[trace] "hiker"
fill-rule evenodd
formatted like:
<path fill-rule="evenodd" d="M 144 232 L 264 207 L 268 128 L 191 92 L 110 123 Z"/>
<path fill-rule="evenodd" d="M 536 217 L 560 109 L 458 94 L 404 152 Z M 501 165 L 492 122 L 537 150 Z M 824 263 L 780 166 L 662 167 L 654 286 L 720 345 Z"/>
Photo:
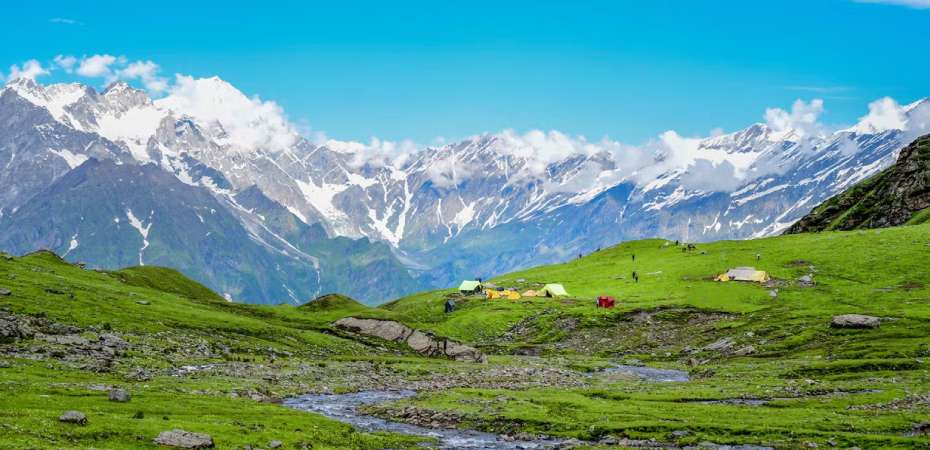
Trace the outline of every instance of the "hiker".
<path fill-rule="evenodd" d="M 455 303 L 452 299 L 448 299 L 446 303 L 445 304 L 445 313 L 450 313 L 454 311 L 455 307 Z"/>
<path fill-rule="evenodd" d="M 636 271 L 633 271 L 632 273 L 632 277 L 634 280 L 634 282 L 638 283 L 638 275 Z"/>
<path fill-rule="evenodd" d="M 676 247 L 680 245 L 679 240 L 677 240 L 676 239 L 675 244 Z"/>
<path fill-rule="evenodd" d="M 635 253 L 633 254 L 631 254 L 632 260 L 633 261 L 635 262 Z"/>
<path fill-rule="evenodd" d="M 757 252 L 756 257 L 756 261 L 760 261 L 761 258 L 761 254 L 758 254 Z"/>

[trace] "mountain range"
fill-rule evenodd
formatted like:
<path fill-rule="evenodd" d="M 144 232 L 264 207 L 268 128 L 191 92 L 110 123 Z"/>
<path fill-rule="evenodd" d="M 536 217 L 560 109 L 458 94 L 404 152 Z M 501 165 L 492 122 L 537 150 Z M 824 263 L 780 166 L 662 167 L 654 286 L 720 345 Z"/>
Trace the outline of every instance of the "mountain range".
<path fill-rule="evenodd" d="M 591 141 L 554 132 L 484 134 L 420 150 L 374 140 L 369 144 L 302 137 L 275 104 L 248 97 L 220 78 L 181 78 L 168 96 L 153 99 L 146 92 L 117 81 L 101 92 L 82 84 L 41 84 L 26 78 L 11 80 L 0 93 L 0 249 L 22 253 L 45 247 L 98 268 L 151 264 L 175 267 L 233 300 L 259 303 L 302 302 L 321 294 L 339 291 L 373 304 L 427 287 L 448 287 L 460 278 L 483 277 L 575 257 L 624 240 L 657 236 L 693 242 L 754 237 L 779 233 L 825 200 L 892 165 L 901 147 L 930 126 L 930 100 L 899 106 L 880 99 L 854 127 L 830 130 L 801 114 L 773 113 L 765 121 L 732 133 L 719 133 L 707 138 L 684 138 L 671 131 L 638 148 L 607 140 Z"/>

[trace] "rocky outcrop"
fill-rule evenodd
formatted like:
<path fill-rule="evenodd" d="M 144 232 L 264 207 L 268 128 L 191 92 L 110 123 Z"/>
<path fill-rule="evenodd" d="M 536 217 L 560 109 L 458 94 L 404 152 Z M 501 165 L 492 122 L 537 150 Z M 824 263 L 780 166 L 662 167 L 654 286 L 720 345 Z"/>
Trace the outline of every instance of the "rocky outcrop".
<path fill-rule="evenodd" d="M 457 361 L 474 362 L 486 362 L 486 356 L 477 349 L 452 340 L 435 337 L 429 333 L 414 329 L 396 321 L 347 317 L 337 321 L 333 324 L 338 328 L 355 333 L 378 338 L 394 342 L 405 344 L 420 355 L 431 357 L 446 357 Z"/>
<path fill-rule="evenodd" d="M 21 339 L 33 337 L 35 333 L 31 327 L 29 319 L 19 316 L 0 311 L 0 339 L 6 338 L 9 339 Z"/>
<path fill-rule="evenodd" d="M 174 430 L 161 432 L 154 440 L 155 443 L 164 446 L 188 449 L 196 449 L 213 448 L 214 444 L 213 439 L 209 435 L 185 431 L 185 430 L 176 429 Z"/>
<path fill-rule="evenodd" d="M 786 234 L 817 231 L 836 230 L 848 230 L 896 226 L 908 223 L 918 212 L 930 209 L 930 134 L 919 138 L 901 150 L 895 164 L 876 175 L 861 182 L 849 189 L 823 203 L 788 229 Z"/>
<path fill-rule="evenodd" d="M 843 315 L 834 316 L 830 325 L 835 328 L 877 328 L 880 324 L 880 320 L 878 317 L 856 314 L 847 314 Z"/>

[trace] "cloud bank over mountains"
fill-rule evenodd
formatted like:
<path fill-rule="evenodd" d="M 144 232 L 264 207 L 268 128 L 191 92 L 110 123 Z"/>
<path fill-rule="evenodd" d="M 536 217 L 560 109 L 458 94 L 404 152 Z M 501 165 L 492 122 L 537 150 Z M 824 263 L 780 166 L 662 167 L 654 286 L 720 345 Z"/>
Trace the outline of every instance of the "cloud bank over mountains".
<path fill-rule="evenodd" d="M 336 151 L 352 154 L 352 164 L 358 167 L 405 167 L 417 153 L 436 149 L 409 140 L 393 141 L 373 137 L 367 142 L 343 141 L 329 137 L 324 133 L 295 125 L 276 102 L 246 95 L 219 78 L 197 78 L 182 74 L 166 77 L 158 64 L 150 60 L 131 60 L 127 57 L 105 53 L 79 56 L 59 55 L 46 64 L 34 59 L 10 66 L 5 80 L 36 79 L 59 71 L 70 77 L 100 80 L 104 86 L 122 80 L 142 86 L 152 97 L 155 108 L 181 112 L 203 123 L 215 123 L 233 149 L 245 151 L 256 148 L 274 151 L 287 151 L 302 136 Z M 571 181 L 547 186 L 553 190 L 580 192 L 628 181 L 643 185 L 654 181 L 657 176 L 672 171 L 681 172 L 681 183 L 688 188 L 712 192 L 731 192 L 749 181 L 785 170 L 784 160 L 760 160 L 750 153 L 735 153 L 714 149 L 713 140 L 724 132 L 716 129 L 705 136 L 684 136 L 671 129 L 642 144 L 632 145 L 606 137 L 593 141 L 583 136 L 572 136 L 556 130 L 530 130 L 523 133 L 510 129 L 488 134 L 498 138 L 497 152 L 525 161 L 517 172 L 506 174 L 515 183 L 546 181 L 551 165 L 573 157 L 605 156 L 602 162 L 589 161 L 576 171 Z M 787 109 L 776 107 L 766 109 L 759 124 L 771 134 L 771 142 L 789 139 L 803 147 L 814 140 L 844 129 L 823 124 L 820 119 L 826 108 L 823 98 L 798 99 Z M 859 122 L 845 129 L 860 133 L 877 133 L 891 129 L 900 129 L 914 135 L 927 131 L 930 113 L 927 106 L 902 105 L 887 97 L 873 101 Z M 452 190 L 475 175 L 467 162 L 459 160 L 452 153 L 430 165 L 428 174 L 436 188 Z M 153 129 L 158 123 L 148 123 L 142 128 Z"/>

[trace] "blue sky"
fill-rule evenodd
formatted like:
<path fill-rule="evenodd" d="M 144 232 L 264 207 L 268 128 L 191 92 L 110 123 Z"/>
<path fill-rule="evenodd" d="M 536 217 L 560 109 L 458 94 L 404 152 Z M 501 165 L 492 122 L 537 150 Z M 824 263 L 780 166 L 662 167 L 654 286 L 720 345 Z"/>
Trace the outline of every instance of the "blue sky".
<path fill-rule="evenodd" d="M 291 120 L 340 139 L 366 140 L 370 137 L 428 143 L 441 136 L 450 139 L 505 129 L 555 129 L 596 140 L 605 136 L 635 145 L 672 128 L 685 135 L 707 135 L 711 129 L 733 130 L 761 120 L 767 107 L 789 108 L 794 99 L 824 98 L 826 111 L 821 120 L 833 124 L 851 123 L 867 112 L 868 102 L 887 95 L 903 103 L 930 96 L 930 25 L 930 0 L 911 0 L 865 3 L 842 0 L 810 0 L 806 1 L 602 2 L 493 1 L 485 2 L 349 2 L 232 2 L 214 3 L 161 1 L 145 8 L 131 8 L 127 2 L 95 2 L 92 7 L 53 1 L 6 4 L 0 23 L 0 69 L 7 76 L 9 66 L 34 58 L 48 65 L 57 54 L 84 55 L 109 54 L 156 62 L 164 75 L 220 76 L 246 93 L 280 103 Z M 64 77 L 60 70 L 41 80 L 52 81 Z"/>

